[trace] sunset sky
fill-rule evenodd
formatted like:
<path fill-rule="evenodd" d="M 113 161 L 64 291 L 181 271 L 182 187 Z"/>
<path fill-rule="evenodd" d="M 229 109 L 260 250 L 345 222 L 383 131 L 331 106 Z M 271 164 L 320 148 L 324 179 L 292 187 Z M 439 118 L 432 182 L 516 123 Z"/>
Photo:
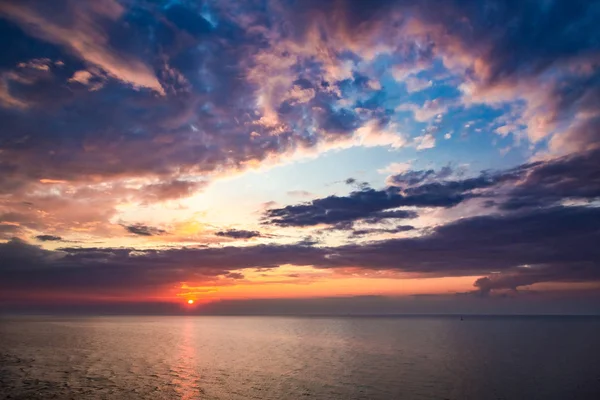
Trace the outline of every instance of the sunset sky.
<path fill-rule="evenodd" d="M 255 0 L 251 1 L 141 0 L 0 0 L 0 310 L 17 310 L 53 304 L 62 307 L 93 305 L 129 306 L 259 313 L 311 310 L 382 312 L 528 311 L 533 307 L 550 312 L 600 312 L 600 2 L 584 0 L 388 1 Z"/>

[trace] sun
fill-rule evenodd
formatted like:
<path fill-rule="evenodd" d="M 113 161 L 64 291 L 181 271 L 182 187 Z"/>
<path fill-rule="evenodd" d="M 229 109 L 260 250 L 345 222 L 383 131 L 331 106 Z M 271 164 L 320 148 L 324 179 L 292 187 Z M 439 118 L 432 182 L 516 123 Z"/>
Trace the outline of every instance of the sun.
<path fill-rule="evenodd" d="M 194 304 L 194 300 L 190 299 L 186 302 L 191 305 Z"/>

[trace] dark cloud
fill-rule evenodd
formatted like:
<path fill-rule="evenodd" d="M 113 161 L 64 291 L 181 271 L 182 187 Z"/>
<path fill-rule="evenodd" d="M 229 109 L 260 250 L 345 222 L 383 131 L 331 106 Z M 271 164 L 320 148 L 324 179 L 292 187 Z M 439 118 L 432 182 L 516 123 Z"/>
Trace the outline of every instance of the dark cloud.
<path fill-rule="evenodd" d="M 474 286 L 478 289 L 474 293 L 483 296 L 487 296 L 496 292 L 503 292 L 507 291 L 515 293 L 521 288 L 537 283 L 556 282 L 597 282 L 598 284 L 596 289 L 600 289 L 600 278 L 598 275 L 598 264 L 575 264 L 570 266 L 548 265 L 544 265 L 522 266 L 498 273 L 491 274 L 485 277 L 480 278 L 475 281 Z"/>
<path fill-rule="evenodd" d="M 346 197 L 332 196 L 313 200 L 304 204 L 266 210 L 265 215 L 265 223 L 282 226 L 312 226 L 320 224 L 337 224 L 354 221 L 366 218 L 413 218 L 417 215 L 413 211 L 397 210 L 387 214 L 382 211 L 404 206 L 440 207 L 450 207 L 459 203 L 462 199 L 434 195 L 426 196 L 419 194 L 415 196 L 404 196 L 394 188 L 388 188 L 383 190 L 367 189 L 352 192 Z"/>
<path fill-rule="evenodd" d="M 514 210 L 525 207 L 550 206 L 566 200 L 580 200 L 593 201 L 600 197 L 600 150 L 592 150 L 563 157 L 521 165 L 504 171 L 485 171 L 477 177 L 445 180 L 453 172 L 447 167 L 437 172 L 433 170 L 421 171 L 409 171 L 389 177 L 387 181 L 394 185 L 381 190 L 369 188 L 352 192 L 346 197 L 331 196 L 306 203 L 267 210 L 265 216 L 265 223 L 283 226 L 308 226 L 322 224 L 335 225 L 339 228 L 350 227 L 353 221 L 362 220 L 371 223 L 376 223 L 387 218 L 416 218 L 416 212 L 400 210 L 384 211 L 402 206 L 425 207 L 452 207 L 466 200 L 476 197 L 493 197 L 501 209 Z M 499 193 L 506 184 L 513 185 Z"/>
<path fill-rule="evenodd" d="M 272 268 L 276 265 L 288 264 L 321 268 L 341 268 L 350 266 L 368 271 L 391 270 L 429 276 L 490 276 L 492 272 L 501 273 L 492 284 L 483 279 L 477 284 L 484 292 L 501 287 L 515 288 L 539 282 L 600 282 L 600 229 L 600 207 L 556 207 L 548 209 L 533 209 L 521 212 L 465 218 L 433 229 L 425 235 L 334 247 L 313 247 L 314 243 L 301 243 L 290 245 L 262 245 L 242 247 L 204 248 L 186 248 L 136 251 L 132 249 L 88 248 L 65 248 L 55 251 L 49 251 L 16 239 L 0 245 L 0 287 L 7 289 L 90 290 L 101 293 L 146 288 L 160 284 L 169 285 L 193 279 L 211 281 L 230 272 L 236 272 L 248 268 Z"/>
<path fill-rule="evenodd" d="M 459 38 L 474 51 L 482 51 L 490 69 L 486 75 L 490 83 L 509 78 L 517 79 L 524 76 L 537 74 L 547 68 L 568 60 L 576 60 L 596 52 L 600 31 L 594 23 L 600 12 L 598 4 L 584 1 L 555 1 L 542 3 L 534 0 L 519 1 L 515 0 L 506 1 L 494 0 L 483 3 L 471 3 L 458 0 L 446 2 L 433 13 L 429 8 L 434 2 L 421 2 L 421 15 L 427 20 L 443 24 L 448 27 L 449 33 Z"/>
<path fill-rule="evenodd" d="M 166 231 L 162 229 L 142 224 L 135 224 L 133 225 L 122 225 L 127 231 L 135 235 L 144 236 L 151 236 L 162 235 L 166 233 Z"/>
<path fill-rule="evenodd" d="M 438 171 L 410 171 L 388 178 L 388 183 L 394 184 L 382 190 L 378 190 L 367 187 L 352 192 L 347 196 L 332 196 L 313 200 L 307 203 L 265 210 L 265 223 L 283 226 L 308 226 L 322 224 L 342 224 L 364 219 L 371 223 L 375 223 L 387 218 L 414 218 L 418 215 L 413 210 L 390 210 L 399 207 L 437 207 L 450 208 L 468 199 L 480 196 L 476 191 L 493 187 L 508 182 L 518 180 L 531 165 L 526 165 L 497 173 L 485 172 L 478 177 L 456 180 L 442 180 L 451 175 L 451 171 L 447 166 Z"/>
<path fill-rule="evenodd" d="M 463 196 L 466 200 L 474 190 L 481 197 L 494 197 L 494 203 L 504 210 L 514 210 L 525 207 L 534 207 L 549 206 L 568 200 L 577 200 L 592 201 L 600 198 L 600 149 L 593 149 L 547 160 L 524 164 L 504 171 L 485 171 L 477 177 L 455 180 L 436 180 L 450 175 L 445 172 L 425 171 L 409 171 L 389 178 L 387 182 L 392 182 L 400 188 L 405 188 L 403 194 L 415 196 L 421 195 L 426 196 L 433 195 L 450 197 Z"/>
<path fill-rule="evenodd" d="M 35 238 L 40 241 L 61 241 L 62 239 L 62 237 L 53 235 L 49 235 L 45 234 L 47 235 L 37 235 Z"/>
<path fill-rule="evenodd" d="M 600 281 L 600 250 L 595 244 L 600 238 L 600 207 L 556 207 L 548 209 L 534 209 L 522 212 L 466 218 L 436 228 L 428 235 L 413 238 L 393 239 L 362 245 L 349 245 L 334 249 L 335 254 L 329 257 L 326 267 L 349 265 L 370 269 L 397 269 L 402 271 L 443 276 L 476 275 L 488 275 L 494 278 L 480 280 L 477 284 L 483 292 L 498 288 L 512 288 L 542 282 L 581 282 Z M 498 275 L 489 275 L 493 272 L 498 272 Z"/>
<path fill-rule="evenodd" d="M 245 247 L 154 249 L 141 251 L 125 248 L 65 248 L 55 251 L 49 251 L 17 239 L 4 243 L 0 243 L 0 257 L 3 261 L 0 265 L 0 292 L 11 293 L 15 291 L 25 297 L 36 290 L 80 293 L 89 294 L 113 294 L 126 295 L 138 291 L 153 290 L 159 287 L 169 287 L 189 281 L 216 286 L 228 283 L 220 281 L 221 277 L 236 279 L 242 279 L 239 271 L 248 268 L 274 268 L 278 265 L 285 264 L 292 260 L 296 265 L 310 265 L 322 258 L 324 254 L 323 250 L 301 245 L 264 245 Z"/>
<path fill-rule="evenodd" d="M 27 265 L 36 265 L 31 263 L 39 262 L 40 264 L 45 264 L 51 262 L 58 253 L 56 252 L 45 250 L 40 247 L 29 244 L 21 239 L 14 238 L 4 243 L 0 243 L 0 251 L 2 262 L 0 270 L 3 272 L 18 268 L 20 264 Z"/>
<path fill-rule="evenodd" d="M 429 181 L 436 181 L 445 179 L 452 175 L 453 169 L 447 166 L 436 172 L 434 169 L 424 170 L 409 170 L 405 172 L 388 177 L 388 184 L 395 186 L 400 186 L 404 187 L 409 186 L 414 186 Z"/>
<path fill-rule="evenodd" d="M 399 233 L 414 230 L 415 228 L 409 225 L 400 225 L 393 228 L 380 228 L 360 229 L 356 229 L 352 231 L 352 236 L 360 236 L 376 234 L 387 233 Z"/>
<path fill-rule="evenodd" d="M 237 280 L 244 279 L 244 275 L 242 273 L 236 272 L 230 272 L 224 275 L 226 278 L 233 279 Z"/>
<path fill-rule="evenodd" d="M 9 239 L 18 235 L 19 231 L 22 229 L 19 225 L 15 225 L 13 224 L 0 222 L 0 238 L 5 239 Z"/>
<path fill-rule="evenodd" d="M 527 172 L 523 180 L 508 192 L 508 198 L 500 207 L 507 210 L 536 206 L 534 207 L 547 206 L 567 200 L 577 200 L 592 201 L 600 198 L 600 149 L 577 153 L 567 156 L 525 166 L 521 169 Z"/>
<path fill-rule="evenodd" d="M 243 230 L 233 229 L 229 229 L 225 231 L 219 231 L 214 234 L 222 237 L 227 237 L 237 239 L 249 239 L 263 236 L 260 232 L 256 231 Z"/>

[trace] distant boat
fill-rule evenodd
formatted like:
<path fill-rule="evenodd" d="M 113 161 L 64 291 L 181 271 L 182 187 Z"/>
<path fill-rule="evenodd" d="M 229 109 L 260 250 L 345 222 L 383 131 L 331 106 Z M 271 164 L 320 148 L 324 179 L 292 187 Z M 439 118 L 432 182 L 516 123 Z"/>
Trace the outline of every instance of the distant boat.
<path fill-rule="evenodd" d="M 460 320 L 463 321 L 463 317 L 461 315 Z"/>

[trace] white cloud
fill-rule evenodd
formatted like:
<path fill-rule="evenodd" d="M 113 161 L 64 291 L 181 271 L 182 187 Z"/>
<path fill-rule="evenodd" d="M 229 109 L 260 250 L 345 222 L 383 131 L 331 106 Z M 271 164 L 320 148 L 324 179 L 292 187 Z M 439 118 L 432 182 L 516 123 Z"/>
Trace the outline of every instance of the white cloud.
<path fill-rule="evenodd" d="M 453 103 L 449 100 L 437 98 L 439 99 L 427 100 L 423 105 L 411 104 L 413 103 L 406 104 L 402 104 L 396 108 L 396 111 L 412 111 L 414 115 L 415 120 L 421 122 L 425 122 L 433 118 L 439 117 L 445 113 L 448 109 L 448 107 Z"/>
<path fill-rule="evenodd" d="M 380 169 L 377 170 L 378 173 L 383 174 L 399 174 L 407 171 L 410 170 L 412 162 L 410 161 L 406 162 L 395 162 L 390 164 L 384 168 Z"/>
<path fill-rule="evenodd" d="M 404 81 L 407 91 L 410 93 L 421 91 L 427 88 L 432 86 L 433 82 L 430 80 L 417 77 L 413 75 L 408 77 Z"/>
<path fill-rule="evenodd" d="M 431 134 L 427 134 L 413 138 L 413 142 L 417 150 L 422 150 L 429 149 L 435 147 L 436 142 L 435 137 Z"/>

